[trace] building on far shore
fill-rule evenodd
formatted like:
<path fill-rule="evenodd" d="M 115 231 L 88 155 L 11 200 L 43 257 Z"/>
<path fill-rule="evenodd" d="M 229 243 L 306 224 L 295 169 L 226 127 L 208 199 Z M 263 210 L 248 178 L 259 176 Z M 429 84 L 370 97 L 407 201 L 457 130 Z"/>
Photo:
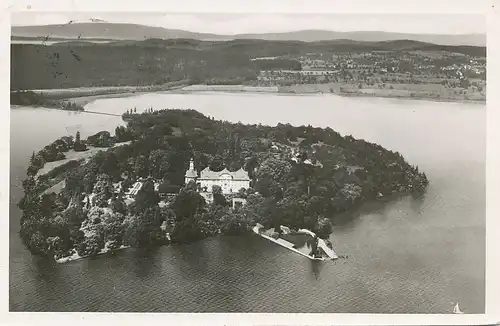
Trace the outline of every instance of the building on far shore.
<path fill-rule="evenodd" d="M 212 201 L 212 190 L 213 186 L 220 186 L 223 194 L 226 195 L 236 194 L 241 189 L 248 189 L 250 186 L 250 179 L 248 173 L 241 168 L 237 171 L 232 172 L 226 169 L 219 171 L 213 171 L 208 167 L 200 172 L 199 176 L 195 169 L 193 160 L 191 160 L 189 168 L 186 172 L 185 177 L 185 182 L 186 184 L 192 181 L 196 182 L 200 190 L 200 194 L 208 201 Z"/>

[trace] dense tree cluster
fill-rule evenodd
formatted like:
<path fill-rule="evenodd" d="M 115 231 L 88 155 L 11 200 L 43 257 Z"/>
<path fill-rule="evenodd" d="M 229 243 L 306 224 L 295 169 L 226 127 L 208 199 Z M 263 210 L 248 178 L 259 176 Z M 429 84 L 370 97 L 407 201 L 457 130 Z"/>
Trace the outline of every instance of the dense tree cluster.
<path fill-rule="evenodd" d="M 65 153 L 72 149 L 74 145 L 73 137 L 69 136 L 65 136 L 44 147 L 43 149 L 36 153 L 34 151 L 30 159 L 30 163 L 27 171 L 28 175 L 34 175 L 44 166 L 46 162 L 51 162 L 61 160 L 66 158 Z"/>
<path fill-rule="evenodd" d="M 128 122 L 126 127 L 117 127 L 115 137 L 106 132 L 100 132 L 86 141 L 94 146 L 110 146 L 115 142 L 131 142 L 96 153 L 85 165 L 78 162 L 65 169 L 34 179 L 32 175 L 24 182 L 25 196 L 20 203 L 23 213 L 21 224 L 21 236 L 24 242 L 35 254 L 62 256 L 74 247 L 83 255 L 94 255 L 104 248 L 116 248 L 122 245 L 147 246 L 165 243 L 167 230 L 173 242 L 188 242 L 219 234 L 235 235 L 247 231 L 256 223 L 278 230 L 280 225 L 287 225 L 293 229 L 309 228 L 325 239 L 331 233 L 332 225 L 338 223 L 337 215 L 368 200 L 383 196 L 424 192 L 428 183 L 426 175 L 407 163 L 399 153 L 386 150 L 380 146 L 348 136 L 343 137 L 330 128 L 323 129 L 310 126 L 294 127 L 288 124 L 279 124 L 275 127 L 218 121 L 193 110 L 149 110 L 143 113 L 127 110 L 123 117 Z M 219 186 L 212 189 L 214 201 L 207 203 L 195 183 L 184 185 L 184 174 L 193 156 L 197 171 L 209 167 L 215 170 L 221 170 L 226 167 L 233 171 L 244 168 L 251 176 L 251 188 L 234 195 L 247 200 L 245 206 L 233 208 L 231 198 L 223 196 Z M 65 186 L 59 194 L 45 194 L 41 196 L 39 191 L 64 172 Z M 124 194 L 137 180 L 143 180 L 143 185 L 132 202 L 125 201 Z M 158 205 L 166 193 L 177 193 L 169 205 Z"/>
<path fill-rule="evenodd" d="M 86 142 L 89 146 L 98 147 L 110 147 L 114 145 L 114 139 L 108 131 L 101 131 L 94 135 L 88 137 Z"/>
<path fill-rule="evenodd" d="M 76 111 L 82 111 L 85 109 L 80 105 L 73 102 L 47 98 L 47 97 L 32 91 L 22 90 L 24 91 L 17 91 L 11 92 L 10 97 L 10 104 L 12 105 L 35 106 L 39 106 L 49 108 L 53 108 L 65 110 Z"/>
<path fill-rule="evenodd" d="M 79 152 L 86 151 L 87 149 L 86 142 L 81 140 L 80 132 L 78 131 L 77 131 L 75 139 L 73 146 L 73 150 L 77 152 Z"/>

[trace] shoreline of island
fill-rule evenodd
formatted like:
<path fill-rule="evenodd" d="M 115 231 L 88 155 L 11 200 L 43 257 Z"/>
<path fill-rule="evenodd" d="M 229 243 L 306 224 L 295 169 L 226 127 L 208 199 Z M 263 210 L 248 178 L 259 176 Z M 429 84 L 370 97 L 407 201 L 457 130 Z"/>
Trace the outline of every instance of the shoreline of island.
<path fill-rule="evenodd" d="M 276 243 L 284 248 L 314 261 L 336 260 L 345 257 L 344 254 L 338 254 L 333 250 L 331 238 L 317 238 L 321 240 L 332 250 L 335 257 L 326 259 L 324 258 L 316 258 L 303 252 L 297 252 L 305 248 L 292 249 L 285 244 L 279 243 L 275 239 L 271 240 L 273 234 L 267 235 L 255 229 L 259 229 L 263 226 L 258 224 L 246 232 L 247 235 L 254 236 L 258 236 L 266 240 Z M 341 216 L 366 214 L 375 210 L 365 207 L 375 205 L 384 205 L 398 198 L 412 196 L 411 194 L 403 193 L 396 193 L 387 196 L 383 196 L 352 206 L 350 209 L 339 214 Z M 117 248 L 108 248 L 106 243 L 105 248 L 93 256 L 80 256 L 74 247 L 72 250 L 72 254 L 60 258 L 54 257 L 54 261 L 58 264 L 64 264 L 84 259 L 92 259 L 105 254 L 111 254 L 128 249 L 138 249 L 139 247 L 134 247 L 127 245 L 122 245 Z M 291 230 L 291 233 L 298 233 L 301 229 L 294 230 L 286 226 L 280 225 L 282 232 L 284 228 Z M 183 243 L 175 243 L 168 239 L 168 242 L 159 246 L 170 246 Z M 218 234 L 212 235 L 204 239 L 222 237 L 219 230 Z M 315 233 L 305 228 L 301 230 L 310 233 Z M 273 228 L 267 230 L 267 232 L 272 231 Z M 275 234 L 277 232 L 270 232 Z"/>
<path fill-rule="evenodd" d="M 78 161 L 80 164 L 85 164 L 97 154 L 111 149 L 115 149 L 121 146 L 125 146 L 130 144 L 130 142 L 115 143 L 109 147 L 89 147 L 84 151 L 79 152 L 72 150 L 65 152 L 65 158 L 63 159 L 45 163 L 37 172 L 34 176 L 36 180 L 41 177 L 52 175 L 58 169 L 64 168 L 65 166 Z M 374 199 L 353 204 L 348 210 L 339 214 L 339 217 L 344 217 L 348 215 L 356 216 L 373 210 L 367 207 L 374 205 L 383 205 L 396 199 L 402 197 L 411 196 L 411 194 L 400 192 L 402 193 L 393 193 L 384 197 L 380 194 Z M 117 248 L 107 247 L 111 243 L 106 242 L 102 250 L 92 256 L 80 256 L 75 248 L 71 249 L 71 254 L 63 257 L 54 257 L 54 261 L 59 264 L 62 264 L 83 259 L 93 258 L 108 253 L 112 253 L 126 249 L 134 248 L 128 245 L 121 245 Z M 268 240 L 275 242 L 283 247 L 299 254 L 313 260 L 325 260 L 323 259 L 317 259 L 303 252 L 298 252 L 300 248 L 292 249 L 288 246 L 269 238 L 273 236 L 277 232 L 272 232 L 272 228 L 267 230 L 270 234 L 265 235 L 255 231 L 255 227 L 262 228 L 262 225 L 258 224 L 248 231 L 248 234 L 256 234 Z M 47 194 L 54 192 L 58 193 L 65 185 L 66 179 L 55 182 L 42 193 Z M 302 231 L 299 229 L 293 230 L 287 226 L 280 225 L 280 230 L 286 234 L 291 232 L 296 233 Z M 171 240 L 168 233 L 166 233 L 167 242 L 162 245 L 168 246 L 175 244 Z M 328 238 L 318 238 L 330 245 L 330 249 L 333 250 L 331 246 L 331 240 Z M 216 234 L 209 237 L 217 237 L 221 236 L 221 230 Z M 305 229 L 301 230 L 311 234 L 315 234 L 311 230 Z M 334 260 L 338 258 L 337 254 L 334 252 L 335 257 Z"/>
<path fill-rule="evenodd" d="M 239 125 L 211 119 L 194 110 L 148 110 L 142 113 L 125 112 L 122 117 L 128 122 L 127 127 L 117 126 L 114 137 L 109 131 L 102 131 L 83 140 L 77 131 L 76 137 L 65 136 L 44 147 L 40 152 L 33 153 L 23 185 L 24 195 L 19 204 L 23 212 L 21 220 L 21 238 L 33 253 L 46 256 L 53 254 L 56 261 L 69 261 L 119 249 L 123 246 L 142 247 L 191 242 L 218 235 L 237 235 L 247 233 L 257 222 L 274 229 L 278 225 L 288 225 L 294 229 L 309 229 L 325 240 L 331 235 L 333 224 L 342 220 L 340 215 L 360 208 L 367 203 L 397 194 L 423 193 L 428 185 L 427 177 L 398 153 L 387 150 L 379 145 L 341 135 L 329 128 L 245 125 L 243 132 L 244 162 L 237 156 L 226 165 L 219 161 L 216 153 L 209 155 L 198 171 L 217 163 L 217 172 L 225 166 L 231 167 L 231 171 L 241 171 L 243 164 L 252 174 L 252 183 L 227 196 L 213 188 L 209 202 L 194 181 L 184 181 L 186 158 L 195 154 L 188 148 L 184 147 L 182 154 L 174 149 L 166 150 L 157 141 L 158 133 L 168 135 L 162 140 L 170 146 L 181 146 L 189 137 L 201 146 L 208 135 L 227 138 L 220 124 L 225 124 L 226 128 L 243 128 Z M 307 207 L 324 207 L 309 217 L 305 211 L 296 216 L 299 202 L 309 203 Z M 340 163 L 332 165 L 331 160 L 338 153 L 334 148 L 344 148 Z M 323 186 L 317 188 L 312 180 L 304 179 L 304 175 L 323 181 Z M 240 208 L 235 208 L 234 198 L 242 198 L 245 204 Z M 147 142 L 152 146 L 147 154 L 140 154 Z M 353 156 L 361 147 L 369 156 Z M 255 142 L 255 133 L 261 134 L 263 138 Z M 381 170 L 376 166 L 390 166 Z M 38 216 L 49 216 L 40 221 Z M 321 162 L 327 163 L 326 170 Z M 164 160 L 170 163 L 162 166 Z"/>

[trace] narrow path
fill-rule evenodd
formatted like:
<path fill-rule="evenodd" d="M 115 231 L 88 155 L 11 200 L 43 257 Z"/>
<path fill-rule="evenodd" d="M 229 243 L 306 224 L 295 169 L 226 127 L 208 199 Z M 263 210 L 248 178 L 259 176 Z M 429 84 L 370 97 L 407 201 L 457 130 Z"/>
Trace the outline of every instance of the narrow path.
<path fill-rule="evenodd" d="M 119 114 L 109 113 L 103 112 L 91 111 L 85 110 L 81 112 L 85 113 L 98 114 L 102 115 L 115 116 L 120 117 L 123 115 Z"/>
<path fill-rule="evenodd" d="M 122 114 L 110 113 L 105 112 L 91 111 L 85 110 L 81 111 L 69 110 L 57 108 L 49 108 L 47 109 L 51 109 L 68 112 L 86 113 L 94 114 L 111 116 L 122 117 Z"/>

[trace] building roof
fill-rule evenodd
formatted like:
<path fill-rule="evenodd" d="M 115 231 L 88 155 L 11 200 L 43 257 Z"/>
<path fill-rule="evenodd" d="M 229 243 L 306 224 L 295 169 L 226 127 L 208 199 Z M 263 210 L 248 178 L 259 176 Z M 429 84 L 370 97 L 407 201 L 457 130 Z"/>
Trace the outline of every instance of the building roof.
<path fill-rule="evenodd" d="M 237 180 L 250 181 L 250 179 L 247 172 L 240 168 L 238 171 L 231 172 L 225 168 L 224 170 L 220 171 L 213 171 L 208 167 L 201 171 L 200 175 L 200 179 L 213 179 L 218 180 L 221 176 L 226 174 L 231 176 L 232 181 L 233 180 Z"/>
<path fill-rule="evenodd" d="M 129 195 L 136 195 L 138 192 L 142 187 L 143 183 L 141 182 L 136 182 L 132 187 L 127 190 L 126 194 Z"/>
<path fill-rule="evenodd" d="M 185 177 L 194 178 L 198 177 L 197 176 L 197 174 L 195 170 L 190 170 L 192 169 L 188 170 L 187 170 L 185 174 Z"/>
<path fill-rule="evenodd" d="M 234 172 L 232 172 L 233 176 L 233 179 L 240 180 L 247 180 L 249 181 L 250 179 L 247 171 L 246 171 L 241 168 L 240 169 Z"/>

